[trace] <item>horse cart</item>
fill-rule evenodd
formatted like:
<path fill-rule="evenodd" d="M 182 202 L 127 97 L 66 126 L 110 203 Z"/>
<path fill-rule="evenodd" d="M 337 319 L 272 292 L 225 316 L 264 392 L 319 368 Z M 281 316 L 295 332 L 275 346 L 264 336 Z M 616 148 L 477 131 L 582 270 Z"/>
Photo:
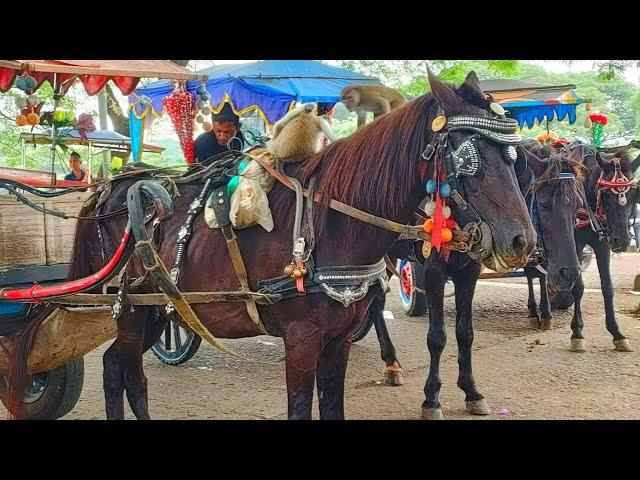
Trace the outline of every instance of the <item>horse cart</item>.
<path fill-rule="evenodd" d="M 39 291 L 69 278 L 77 216 L 86 201 L 95 195 L 85 182 L 59 181 L 55 172 L 56 144 L 69 142 L 68 135 L 61 135 L 53 124 L 48 141 L 51 145 L 51 172 L 0 167 L 0 292 L 30 286 L 32 297 L 14 300 L 0 299 L 0 400 L 5 404 L 10 376 L 9 354 L 15 336 L 28 330 L 33 320 L 41 315 L 46 317 L 35 337 L 34 348 L 29 352 L 21 352 L 28 357 L 27 369 L 30 376 L 24 395 L 25 419 L 57 419 L 69 413 L 78 401 L 83 387 L 85 354 L 116 336 L 117 329 L 111 308 L 99 299 L 93 300 L 90 295 L 76 305 L 57 306 L 55 301 L 44 304 L 36 298 Z M 54 111 L 63 95 L 73 82 L 80 81 L 91 96 L 99 92 L 108 80 L 114 82 L 123 94 L 131 93 L 141 78 L 166 78 L 176 80 L 200 79 L 205 78 L 167 61 L 111 61 L 1 60 L 0 67 L 2 71 L 0 91 L 7 91 L 18 78 L 34 78 L 37 84 L 25 93 L 32 94 L 46 80 L 54 87 Z M 44 138 L 23 135 L 23 140 L 41 143 Z M 103 293 L 111 293 L 105 285 Z"/>

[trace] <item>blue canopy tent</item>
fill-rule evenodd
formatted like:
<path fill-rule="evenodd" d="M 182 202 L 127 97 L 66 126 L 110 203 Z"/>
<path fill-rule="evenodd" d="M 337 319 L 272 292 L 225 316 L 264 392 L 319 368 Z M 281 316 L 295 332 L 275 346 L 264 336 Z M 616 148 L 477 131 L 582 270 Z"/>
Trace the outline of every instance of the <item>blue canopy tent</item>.
<path fill-rule="evenodd" d="M 576 109 L 579 104 L 591 102 L 590 100 L 579 98 L 575 91 L 576 85 L 549 86 L 533 82 L 521 80 L 511 80 L 497 79 L 480 81 L 481 88 L 505 108 L 507 116 L 517 120 L 521 128 L 525 126 L 531 128 L 535 125 L 536 119 L 539 123 L 555 119 L 561 121 L 567 118 L 572 125 L 576 120 Z"/>
<path fill-rule="evenodd" d="M 363 76 L 354 72 L 315 61 L 307 60 L 268 60 L 242 64 L 231 64 L 217 65 L 197 72 L 208 76 L 205 89 L 211 94 L 211 103 L 213 112 L 218 113 L 226 102 L 230 103 L 231 108 L 240 116 L 256 110 L 267 125 L 271 126 L 288 112 L 298 102 L 313 102 L 322 103 L 331 109 L 339 100 L 340 91 L 347 86 L 357 84 L 380 84 L 379 79 Z M 136 89 L 129 97 L 130 109 L 137 118 L 141 118 L 151 111 L 160 116 L 163 109 L 162 99 L 173 91 L 173 82 L 160 80 Z M 196 97 L 195 90 L 200 82 L 188 80 L 186 89 Z"/>

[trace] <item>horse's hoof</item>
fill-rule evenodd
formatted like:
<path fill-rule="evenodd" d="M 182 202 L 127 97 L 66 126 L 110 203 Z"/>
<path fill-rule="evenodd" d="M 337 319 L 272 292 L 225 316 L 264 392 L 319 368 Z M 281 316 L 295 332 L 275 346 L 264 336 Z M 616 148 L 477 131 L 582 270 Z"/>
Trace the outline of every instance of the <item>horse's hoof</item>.
<path fill-rule="evenodd" d="M 542 319 L 540 323 L 540 329 L 545 330 L 551 330 L 552 328 L 551 319 Z"/>
<path fill-rule="evenodd" d="M 540 317 L 536 316 L 534 316 L 530 314 L 528 317 L 529 319 L 529 323 L 531 328 L 538 329 L 540 328 L 541 322 Z"/>
<path fill-rule="evenodd" d="M 485 399 L 483 399 L 472 401 L 466 401 L 466 406 L 467 412 L 473 415 L 490 415 L 491 411 Z"/>
<path fill-rule="evenodd" d="M 385 381 L 386 385 L 393 386 L 399 386 L 403 385 L 403 380 L 402 369 L 397 361 L 391 365 L 387 366 L 385 370 Z"/>
<path fill-rule="evenodd" d="M 623 339 L 615 340 L 613 341 L 615 348 L 616 351 L 625 352 L 633 352 L 633 350 L 630 345 L 628 339 L 624 338 Z"/>
<path fill-rule="evenodd" d="M 429 408 L 423 407 L 422 410 L 422 419 L 425 420 L 443 420 L 444 418 L 441 407 L 433 408 Z"/>
<path fill-rule="evenodd" d="M 586 350 L 586 343 L 585 339 L 576 338 L 572 338 L 571 341 L 570 347 L 570 351 L 575 352 L 585 352 Z"/>

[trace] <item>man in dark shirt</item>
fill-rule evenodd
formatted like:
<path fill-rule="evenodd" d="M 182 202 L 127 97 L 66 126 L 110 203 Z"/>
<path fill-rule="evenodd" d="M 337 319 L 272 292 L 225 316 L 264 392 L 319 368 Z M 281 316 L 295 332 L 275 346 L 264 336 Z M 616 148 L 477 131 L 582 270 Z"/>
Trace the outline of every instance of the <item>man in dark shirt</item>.
<path fill-rule="evenodd" d="M 196 138 L 194 146 L 194 156 L 196 162 L 202 162 L 217 154 L 229 151 L 227 144 L 234 136 L 241 141 L 232 141 L 230 147 L 234 150 L 240 150 L 244 148 L 245 140 L 240 129 L 240 119 L 233 111 L 228 103 L 225 103 L 221 111 L 217 114 L 212 115 L 212 123 L 213 127 L 212 131 L 203 133 Z"/>
<path fill-rule="evenodd" d="M 85 171 L 81 168 L 82 160 L 80 156 L 76 151 L 72 151 L 70 155 L 69 162 L 69 166 L 71 171 L 64 177 L 64 180 L 78 181 L 82 181 L 85 176 Z"/>

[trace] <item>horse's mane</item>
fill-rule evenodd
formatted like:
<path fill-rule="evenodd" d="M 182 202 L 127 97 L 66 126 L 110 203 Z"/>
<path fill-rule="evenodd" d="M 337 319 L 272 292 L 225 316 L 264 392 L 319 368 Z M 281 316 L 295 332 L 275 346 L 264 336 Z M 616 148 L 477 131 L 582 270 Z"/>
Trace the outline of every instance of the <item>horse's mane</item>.
<path fill-rule="evenodd" d="M 418 173 L 421 154 L 432 135 L 428 120 L 431 113 L 435 113 L 437 104 L 431 95 L 424 95 L 362 127 L 348 137 L 330 144 L 317 154 L 307 158 L 297 171 L 296 176 L 306 186 L 313 175 L 317 177 L 316 192 L 323 196 L 315 215 L 315 230 L 322 233 L 325 229 L 329 202 L 334 199 L 377 215 L 383 215 L 392 220 L 396 219 L 402 205 L 406 205 Z M 345 245 L 355 241 L 359 227 L 356 219 L 350 219 L 345 229 L 340 232 L 341 244 Z M 291 209 L 290 197 L 274 198 L 274 211 Z"/>

